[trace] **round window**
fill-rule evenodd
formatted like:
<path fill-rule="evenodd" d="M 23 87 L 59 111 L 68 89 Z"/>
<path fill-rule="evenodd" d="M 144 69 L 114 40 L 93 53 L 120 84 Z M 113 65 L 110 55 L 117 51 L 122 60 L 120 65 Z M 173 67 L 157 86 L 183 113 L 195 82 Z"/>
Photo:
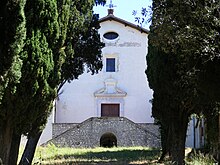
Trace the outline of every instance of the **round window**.
<path fill-rule="evenodd" d="M 118 38 L 119 35 L 117 33 L 113 32 L 108 32 L 103 35 L 104 38 L 109 40 L 113 40 L 117 38 Z"/>

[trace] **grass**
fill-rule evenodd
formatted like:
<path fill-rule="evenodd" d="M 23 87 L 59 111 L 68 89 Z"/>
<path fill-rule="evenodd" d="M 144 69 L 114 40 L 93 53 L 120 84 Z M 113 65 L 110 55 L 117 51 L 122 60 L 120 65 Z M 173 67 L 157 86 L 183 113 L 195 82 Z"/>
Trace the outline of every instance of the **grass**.
<path fill-rule="evenodd" d="M 102 147 L 96 148 L 77 149 L 75 148 L 60 148 L 54 146 L 54 145 L 50 145 L 46 147 L 39 147 L 37 148 L 33 162 L 33 164 L 45 164 L 50 165 L 55 164 L 60 165 L 69 164 L 81 164 L 85 165 L 86 164 L 111 164 L 115 165 L 136 164 L 150 163 L 158 158 L 160 151 L 157 149 L 152 149 L 144 147 L 124 147 L 104 148 L 100 148 Z M 22 153 L 22 148 L 21 151 Z"/>
<path fill-rule="evenodd" d="M 216 165 L 218 164 L 215 160 L 211 155 L 200 152 L 201 151 L 192 150 L 192 152 L 187 156 L 185 160 L 188 165 Z"/>
<path fill-rule="evenodd" d="M 131 164 L 129 165 L 142 164 L 160 164 L 156 163 L 160 155 L 160 149 L 153 149 L 145 147 L 126 147 L 104 148 L 88 148 L 84 149 L 68 148 L 59 148 L 53 145 L 50 145 L 46 147 L 39 147 L 37 148 L 33 162 L 33 164 L 52 165 L 93 165 L 97 164 L 102 165 L 126 165 Z M 196 154 L 186 159 L 188 165 L 195 164 L 193 165 L 200 164 L 213 164 L 213 160 L 209 157 L 205 156 L 201 154 Z M 163 164 L 172 164 L 167 161 Z"/>

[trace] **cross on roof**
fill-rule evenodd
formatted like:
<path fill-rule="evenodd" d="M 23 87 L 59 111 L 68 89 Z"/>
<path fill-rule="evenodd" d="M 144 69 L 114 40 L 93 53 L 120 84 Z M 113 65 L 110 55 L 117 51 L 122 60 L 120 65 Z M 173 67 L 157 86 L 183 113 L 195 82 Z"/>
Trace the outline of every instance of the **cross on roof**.
<path fill-rule="evenodd" d="M 113 8 L 117 6 L 115 5 L 113 5 L 112 0 L 110 0 L 110 4 L 105 6 L 109 7 L 109 9 L 113 9 Z"/>

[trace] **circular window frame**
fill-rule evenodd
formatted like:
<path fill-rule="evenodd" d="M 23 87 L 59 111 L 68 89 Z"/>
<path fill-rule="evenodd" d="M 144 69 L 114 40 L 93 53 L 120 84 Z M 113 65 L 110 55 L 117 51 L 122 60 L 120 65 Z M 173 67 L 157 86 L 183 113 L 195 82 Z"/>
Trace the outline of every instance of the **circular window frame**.
<path fill-rule="evenodd" d="M 111 31 L 109 31 L 105 33 L 104 32 L 103 37 L 104 41 L 109 42 L 116 42 L 119 38 L 119 34 L 117 32 Z M 109 33 L 116 34 L 116 37 L 111 39 L 112 38 L 105 37 L 106 34 L 111 34 Z"/>

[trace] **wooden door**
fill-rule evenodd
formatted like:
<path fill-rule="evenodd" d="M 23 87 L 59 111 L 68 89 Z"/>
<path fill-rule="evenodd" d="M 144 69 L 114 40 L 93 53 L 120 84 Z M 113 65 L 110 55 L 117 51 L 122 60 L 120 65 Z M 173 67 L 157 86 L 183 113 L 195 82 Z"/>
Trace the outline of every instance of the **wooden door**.
<path fill-rule="evenodd" d="M 101 116 L 104 117 L 119 117 L 120 115 L 120 105 L 118 104 L 101 104 Z"/>

